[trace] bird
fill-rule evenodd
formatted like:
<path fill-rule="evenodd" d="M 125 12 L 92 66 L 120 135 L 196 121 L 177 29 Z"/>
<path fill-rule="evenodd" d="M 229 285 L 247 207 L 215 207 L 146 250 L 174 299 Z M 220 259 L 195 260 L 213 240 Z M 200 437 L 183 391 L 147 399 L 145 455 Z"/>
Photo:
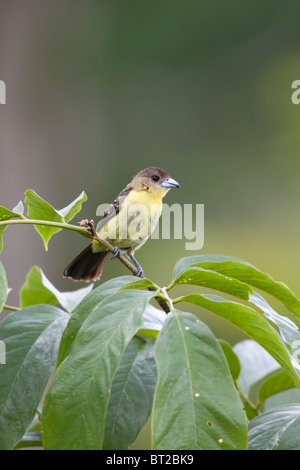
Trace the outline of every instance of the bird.
<path fill-rule="evenodd" d="M 134 256 L 136 250 L 144 244 L 153 232 L 161 215 L 163 206 L 162 200 L 171 188 L 180 188 L 180 184 L 176 181 L 164 170 L 152 166 L 137 173 L 129 184 L 124 188 L 113 202 L 107 208 L 97 227 L 97 232 L 101 238 L 107 240 L 114 248 L 112 259 L 124 253 L 128 256 L 137 268 L 136 276 L 143 278 L 144 274 L 143 269 Z M 87 282 L 99 280 L 102 274 L 104 262 L 110 252 L 96 240 L 94 241 L 69 263 L 63 272 L 63 277 L 69 278 L 75 281 L 83 281 Z"/>

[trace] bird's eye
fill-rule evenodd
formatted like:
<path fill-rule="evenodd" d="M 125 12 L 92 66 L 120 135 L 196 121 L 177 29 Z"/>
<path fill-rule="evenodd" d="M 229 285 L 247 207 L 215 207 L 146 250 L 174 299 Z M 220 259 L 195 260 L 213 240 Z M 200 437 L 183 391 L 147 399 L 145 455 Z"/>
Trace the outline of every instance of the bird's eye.
<path fill-rule="evenodd" d="M 158 181 L 159 180 L 159 176 L 155 175 L 153 175 L 152 178 L 153 181 Z"/>

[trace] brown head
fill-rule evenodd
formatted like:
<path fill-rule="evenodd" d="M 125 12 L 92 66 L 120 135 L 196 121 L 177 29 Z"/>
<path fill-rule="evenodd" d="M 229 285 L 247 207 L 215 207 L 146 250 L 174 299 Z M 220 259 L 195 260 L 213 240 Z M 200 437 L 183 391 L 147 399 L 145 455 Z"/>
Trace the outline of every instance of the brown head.
<path fill-rule="evenodd" d="M 169 173 L 157 167 L 148 167 L 137 174 L 133 179 L 131 183 L 132 188 L 136 190 L 146 190 L 150 192 L 161 192 L 166 193 L 171 188 L 178 188 L 180 187 L 179 183 L 170 177 Z"/>

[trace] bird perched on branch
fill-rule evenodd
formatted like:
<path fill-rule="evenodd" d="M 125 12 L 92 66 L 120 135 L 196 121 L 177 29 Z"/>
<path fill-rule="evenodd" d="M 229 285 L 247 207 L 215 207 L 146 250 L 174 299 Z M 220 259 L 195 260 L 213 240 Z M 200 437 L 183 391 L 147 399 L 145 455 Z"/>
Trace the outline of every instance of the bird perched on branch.
<path fill-rule="evenodd" d="M 134 253 L 147 241 L 157 224 L 162 211 L 162 200 L 170 188 L 179 188 L 180 186 L 167 172 L 157 167 L 149 167 L 139 172 L 107 209 L 97 227 L 97 231 L 100 237 L 111 243 L 115 248 L 112 259 L 122 252 L 126 253 L 133 262 L 137 268 L 137 276 L 144 277 L 143 269 L 134 257 Z M 63 276 L 68 277 L 76 281 L 95 281 L 99 279 L 102 273 L 104 261 L 109 253 L 105 247 L 95 239 L 91 244 L 76 257 L 63 271 Z"/>

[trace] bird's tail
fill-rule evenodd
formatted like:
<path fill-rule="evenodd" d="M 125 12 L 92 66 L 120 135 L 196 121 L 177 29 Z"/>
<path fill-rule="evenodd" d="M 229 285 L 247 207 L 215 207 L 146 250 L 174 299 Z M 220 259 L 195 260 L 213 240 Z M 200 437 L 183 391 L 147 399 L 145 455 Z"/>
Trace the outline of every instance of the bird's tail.
<path fill-rule="evenodd" d="M 63 272 L 63 276 L 73 279 L 75 281 L 95 281 L 99 279 L 102 273 L 104 262 L 106 258 L 109 253 L 108 251 L 100 252 L 92 252 L 92 244 L 85 249 L 65 268 Z"/>

